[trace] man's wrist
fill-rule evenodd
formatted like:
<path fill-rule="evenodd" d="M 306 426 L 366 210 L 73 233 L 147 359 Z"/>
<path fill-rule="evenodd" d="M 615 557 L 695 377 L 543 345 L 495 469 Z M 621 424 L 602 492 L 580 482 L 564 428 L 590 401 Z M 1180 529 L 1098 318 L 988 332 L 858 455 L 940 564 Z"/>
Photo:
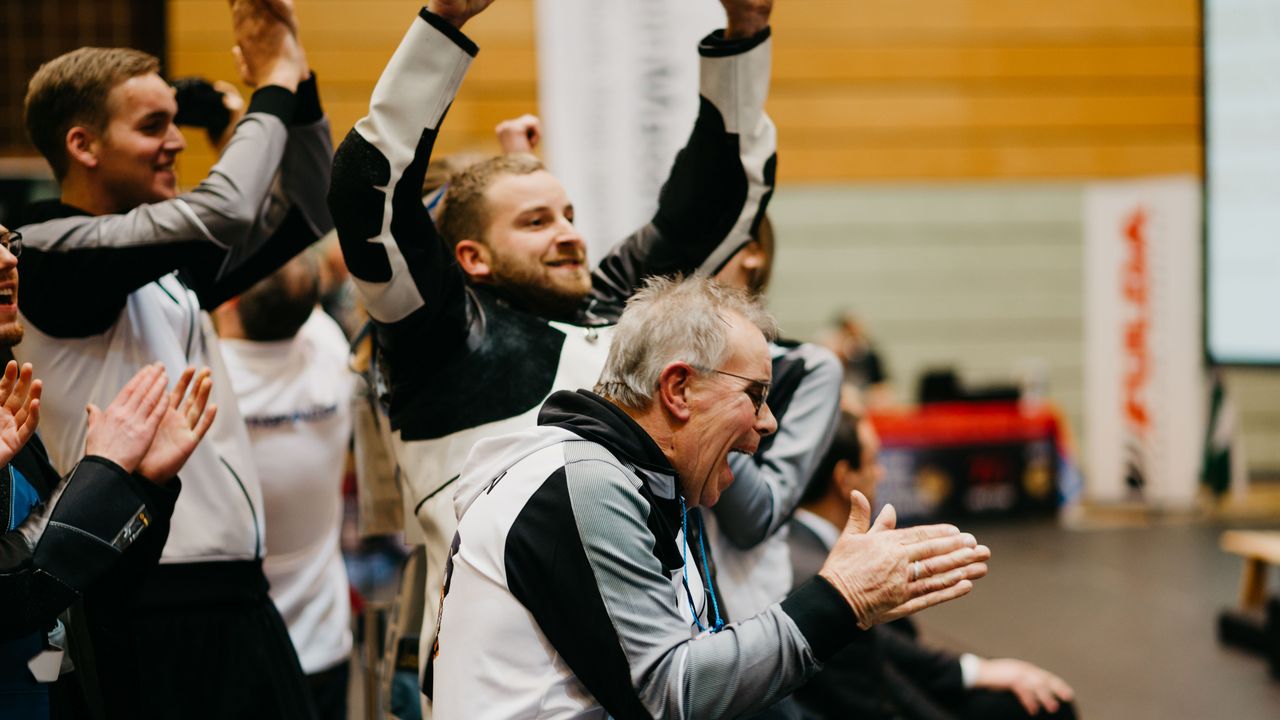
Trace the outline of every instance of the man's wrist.
<path fill-rule="evenodd" d="M 271 85 L 281 87 L 291 92 L 296 92 L 300 78 L 300 74 L 297 68 L 287 63 L 276 63 L 263 77 L 258 84 L 258 88 Z"/>
<path fill-rule="evenodd" d="M 749 21 L 735 22 L 731 20 L 727 24 L 724 33 L 725 38 L 731 40 L 750 38 L 756 35 L 769 27 L 768 21 Z"/>
<path fill-rule="evenodd" d="M 727 14 L 726 27 L 724 32 L 726 39 L 740 39 L 749 38 L 761 32 L 769 27 L 770 15 L 770 8 L 736 8 L 737 12 L 731 12 Z"/>
<path fill-rule="evenodd" d="M 470 19 L 471 15 L 461 13 L 457 14 L 453 14 L 442 12 L 437 8 L 437 4 L 429 1 L 426 6 L 426 10 L 440 19 L 457 29 L 461 29 L 464 24 Z"/>

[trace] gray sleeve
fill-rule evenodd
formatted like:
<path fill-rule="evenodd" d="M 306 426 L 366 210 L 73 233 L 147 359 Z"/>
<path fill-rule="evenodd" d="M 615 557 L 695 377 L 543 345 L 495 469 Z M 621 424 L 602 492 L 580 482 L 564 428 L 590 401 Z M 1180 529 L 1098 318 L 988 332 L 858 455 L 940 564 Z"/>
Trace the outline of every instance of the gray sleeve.
<path fill-rule="evenodd" d="M 739 549 L 751 549 L 774 534 L 793 514 L 812 474 L 831 443 L 839 410 L 842 369 L 838 360 L 830 351 L 812 344 L 803 344 L 797 349 L 803 356 L 804 375 L 788 402 L 785 414 L 780 419 L 777 433 L 765 450 L 751 457 L 735 454 L 729 458 L 734 480 L 714 507 L 715 517 L 725 537 Z"/>
<path fill-rule="evenodd" d="M 31 249 L 53 253 L 68 253 L 81 250 L 92 251 L 110 248 L 129 249 L 196 241 L 211 243 L 225 250 L 251 241 L 254 237 L 269 235 L 271 228 L 262 225 L 280 212 L 267 213 L 269 195 L 287 143 L 288 132 L 282 119 L 268 112 L 250 112 L 241 120 L 221 157 L 204 180 L 191 191 L 171 200 L 141 205 L 125 213 L 51 220 L 25 232 L 24 239 Z"/>
<path fill-rule="evenodd" d="M 630 687 L 652 717 L 703 718 L 734 717 L 765 708 L 799 685 L 819 666 L 808 639 L 791 616 L 777 604 L 758 616 L 728 626 L 718 634 L 693 637 L 690 617 L 683 615 L 678 573 L 674 581 L 652 550 L 660 544 L 646 519 L 651 507 L 634 485 L 613 466 L 603 462 L 583 462 L 570 466 L 567 485 L 579 537 L 611 626 L 630 670 Z M 609 709 L 608 685 L 600 682 L 592 691 Z M 586 659 L 600 657 L 592 648 L 581 650 Z"/>
<path fill-rule="evenodd" d="M 279 166 L 279 170 L 267 193 L 265 202 L 259 201 L 257 215 L 253 219 L 248 234 L 239 242 L 231 246 L 219 274 L 225 276 L 259 253 L 282 225 L 290 211 L 298 213 L 306 228 L 305 237 L 317 239 L 334 228 L 326 199 L 330 183 L 333 152 L 331 133 L 327 118 L 307 125 L 291 127 Z"/>

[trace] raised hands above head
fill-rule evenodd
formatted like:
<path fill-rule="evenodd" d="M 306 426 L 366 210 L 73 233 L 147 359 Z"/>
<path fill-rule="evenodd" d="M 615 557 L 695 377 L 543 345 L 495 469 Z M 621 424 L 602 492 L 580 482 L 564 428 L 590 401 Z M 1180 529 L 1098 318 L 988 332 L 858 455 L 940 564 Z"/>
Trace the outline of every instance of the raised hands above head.
<path fill-rule="evenodd" d="M 42 390 L 42 381 L 33 378 L 31 364 L 23 364 L 20 369 L 15 361 L 10 360 L 7 364 L 0 385 L 0 464 L 8 464 L 35 432 L 39 419 L 39 400 Z"/>
<path fill-rule="evenodd" d="M 467 21 L 487 8 L 495 0 L 428 0 L 427 9 L 458 28 L 462 27 Z"/>
<path fill-rule="evenodd" d="M 940 603 L 960 597 L 972 590 L 972 580 L 986 576 L 990 550 L 976 543 L 974 537 L 949 525 L 935 525 L 896 529 L 896 513 L 891 505 L 883 509 L 874 524 L 870 525 L 870 503 L 860 491 L 851 494 L 852 506 L 849 520 L 819 574 L 838 590 L 853 609 L 862 628 L 897 619 Z"/>
<path fill-rule="evenodd" d="M 750 37 L 768 27 L 773 4 L 773 0 L 720 0 L 726 12 L 727 18 L 727 23 L 725 35 L 729 38 L 741 38 Z"/>
<path fill-rule="evenodd" d="M 236 45 L 232 50 L 244 84 L 254 88 L 266 85 L 277 85 L 293 91 L 301 80 L 310 75 L 305 56 L 297 37 L 297 23 L 290 0 L 231 0 L 231 9 Z"/>

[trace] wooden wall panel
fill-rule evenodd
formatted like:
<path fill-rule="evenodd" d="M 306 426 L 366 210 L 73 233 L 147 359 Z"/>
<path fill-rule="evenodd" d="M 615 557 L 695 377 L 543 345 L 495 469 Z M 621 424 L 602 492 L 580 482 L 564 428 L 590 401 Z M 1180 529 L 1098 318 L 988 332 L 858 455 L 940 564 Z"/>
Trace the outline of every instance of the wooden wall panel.
<path fill-rule="evenodd" d="M 769 109 L 780 127 L 781 182 L 932 179 L 1090 178 L 1201 171 L 1200 19 L 1197 0 L 1080 0 L 1070 4 L 1015 0 L 778 0 L 775 9 L 775 68 Z M 402 0 L 297 0 L 302 30 L 339 138 L 363 114 L 373 82 L 412 17 L 413 5 Z M 467 28 L 484 49 L 468 77 L 441 141 L 442 150 L 491 147 L 491 127 L 500 119 L 536 108 L 535 0 L 502 0 Z M 171 73 L 231 76 L 229 20 L 225 0 L 169 0 Z M 183 167 L 188 178 L 201 174 L 213 158 L 201 141 L 194 140 Z"/>
<path fill-rule="evenodd" d="M 374 82 L 413 19 L 418 6 L 402 0 L 296 0 L 301 35 L 310 62 L 321 81 L 322 96 L 338 143 L 366 110 Z M 532 0 L 504 0 L 494 11 L 483 14 L 467 26 L 467 32 L 483 49 L 449 115 L 449 132 L 443 133 L 437 146 L 443 152 L 493 148 L 493 128 L 500 120 L 536 110 L 536 67 Z M 227 0 L 170 0 L 170 76 L 190 75 L 234 79 L 235 71 L 229 50 L 232 40 Z M 188 148 L 179 167 L 185 184 L 191 184 L 207 173 L 215 157 L 203 138 L 188 132 Z"/>

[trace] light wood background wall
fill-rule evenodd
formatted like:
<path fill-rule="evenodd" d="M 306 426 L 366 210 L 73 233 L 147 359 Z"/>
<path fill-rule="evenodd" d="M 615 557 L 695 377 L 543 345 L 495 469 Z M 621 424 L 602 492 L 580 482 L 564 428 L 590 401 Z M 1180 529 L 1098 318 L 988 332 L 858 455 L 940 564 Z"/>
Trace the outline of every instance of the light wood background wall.
<path fill-rule="evenodd" d="M 1200 25 L 1198 0 L 777 0 L 774 13 L 775 67 L 769 110 L 780 128 L 780 179 L 782 183 L 819 181 L 996 178 L 1085 178 L 1200 171 Z M 321 80 L 325 101 L 339 139 L 364 112 L 373 83 L 418 7 L 407 0 L 296 0 L 304 40 Z M 536 108 L 536 63 L 533 0 L 501 0 L 466 29 L 483 48 L 450 115 L 440 148 L 487 147 L 496 121 Z M 233 77 L 227 0 L 169 0 L 170 72 Z M 201 177 L 213 157 L 195 138 L 183 168 L 188 179 Z"/>
<path fill-rule="evenodd" d="M 775 73 L 768 107 L 780 131 L 780 191 L 771 206 L 781 238 L 773 306 L 790 335 L 808 338 L 841 306 L 860 308 L 880 340 L 904 400 L 911 398 L 919 371 L 951 363 L 972 383 L 1012 379 L 1026 362 L 1043 362 L 1049 371 L 1052 398 L 1063 406 L 1080 438 L 1082 339 L 1081 179 L 1201 171 L 1199 0 L 775 0 Z M 365 111 L 372 85 L 418 8 L 407 0 L 296 0 L 304 39 L 339 140 Z M 501 0 L 466 29 L 482 47 L 439 140 L 443 151 L 492 148 L 492 128 L 499 120 L 537 109 L 534 0 Z M 233 73 L 227 0 L 169 0 L 170 73 L 229 78 Z M 1268 370 L 1237 370 L 1228 376 L 1242 413 L 1254 471 L 1280 473 L 1280 376 Z M 204 175 L 213 158 L 201 139 L 191 136 L 182 171 L 189 183 Z"/>

